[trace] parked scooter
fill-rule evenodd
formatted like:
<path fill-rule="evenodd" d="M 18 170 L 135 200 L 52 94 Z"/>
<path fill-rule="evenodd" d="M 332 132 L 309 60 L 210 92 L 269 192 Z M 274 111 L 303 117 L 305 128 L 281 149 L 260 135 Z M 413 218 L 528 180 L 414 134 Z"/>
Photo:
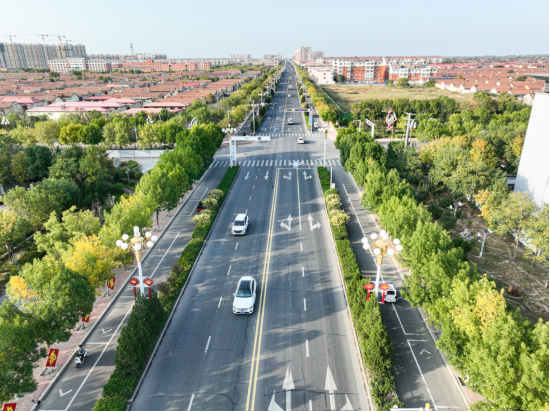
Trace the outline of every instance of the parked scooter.
<path fill-rule="evenodd" d="M 75 354 L 75 358 L 76 368 L 79 368 L 80 365 L 83 364 L 83 363 L 85 359 L 88 355 L 88 352 L 86 351 L 86 347 L 81 347 L 83 346 L 79 345 L 79 350 L 78 348 Z"/>

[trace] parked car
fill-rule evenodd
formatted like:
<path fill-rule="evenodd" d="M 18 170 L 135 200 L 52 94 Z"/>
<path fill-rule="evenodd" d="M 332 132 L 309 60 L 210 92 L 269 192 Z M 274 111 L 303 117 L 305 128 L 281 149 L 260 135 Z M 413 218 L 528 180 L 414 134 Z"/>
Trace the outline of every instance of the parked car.
<path fill-rule="evenodd" d="M 236 290 L 234 294 L 233 309 L 233 314 L 253 314 L 254 308 L 256 297 L 256 292 L 257 284 L 254 278 L 250 276 L 244 276 L 239 279 Z"/>

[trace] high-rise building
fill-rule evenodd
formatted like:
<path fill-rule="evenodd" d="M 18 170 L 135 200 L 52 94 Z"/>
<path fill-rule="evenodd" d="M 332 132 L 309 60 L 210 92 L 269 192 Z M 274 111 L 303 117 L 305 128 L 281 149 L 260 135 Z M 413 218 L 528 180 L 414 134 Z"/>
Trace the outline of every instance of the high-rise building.
<path fill-rule="evenodd" d="M 283 60 L 282 52 L 277 54 L 265 54 L 263 55 L 263 59 L 270 59 Z"/>
<path fill-rule="evenodd" d="M 86 57 L 86 50 L 84 45 L 76 44 L 78 45 L 66 44 L 55 45 L 33 44 L 11 43 L 0 43 L 0 68 L 48 68 L 48 60 L 55 59 L 60 59 L 76 57 Z"/>
<path fill-rule="evenodd" d="M 313 61 L 317 59 L 325 57 L 324 56 L 324 51 L 313 51 L 311 47 L 312 46 L 302 46 L 296 50 L 294 60 L 297 62 Z"/>

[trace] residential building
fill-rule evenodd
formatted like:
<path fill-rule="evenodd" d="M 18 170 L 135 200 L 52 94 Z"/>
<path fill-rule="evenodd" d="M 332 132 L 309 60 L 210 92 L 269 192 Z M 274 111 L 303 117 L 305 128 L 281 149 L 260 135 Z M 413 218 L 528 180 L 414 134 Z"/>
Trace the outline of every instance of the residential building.
<path fill-rule="evenodd" d="M 246 54 L 242 53 L 244 54 L 232 54 L 230 55 L 230 59 L 235 62 L 241 62 L 245 60 L 247 60 L 251 58 L 251 56 L 250 54 Z"/>
<path fill-rule="evenodd" d="M 61 44 L 57 45 L 33 44 L 11 43 L 0 43 L 0 68 L 48 68 L 48 61 L 52 59 L 57 59 L 81 56 L 86 57 L 86 50 L 84 45 Z"/>
<path fill-rule="evenodd" d="M 549 205 L 549 168 L 548 155 L 550 147 L 550 133 L 548 120 L 549 106 L 549 95 L 548 91 L 549 73 L 543 73 L 541 74 L 532 74 L 531 77 L 545 81 L 544 92 L 535 92 L 535 96 L 519 164 L 514 191 L 522 191 L 529 195 L 533 202 L 539 206 Z"/>
<path fill-rule="evenodd" d="M 308 68 L 308 74 L 311 79 L 317 84 L 323 85 L 324 84 L 335 84 L 333 77 L 333 72 L 331 68 L 310 67 L 312 68 Z"/>
<path fill-rule="evenodd" d="M 313 51 L 311 46 L 302 46 L 295 51 L 294 60 L 299 63 L 300 62 L 313 61 L 324 58 L 324 51 Z"/>
<path fill-rule="evenodd" d="M 268 59 L 283 60 L 283 56 L 282 53 L 277 53 L 279 54 L 265 54 L 263 55 L 263 59 Z"/>

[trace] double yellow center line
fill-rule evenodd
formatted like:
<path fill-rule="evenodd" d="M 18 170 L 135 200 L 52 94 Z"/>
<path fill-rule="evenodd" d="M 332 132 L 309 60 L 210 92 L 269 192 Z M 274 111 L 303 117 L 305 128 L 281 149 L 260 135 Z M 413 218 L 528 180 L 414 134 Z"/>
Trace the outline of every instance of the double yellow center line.
<path fill-rule="evenodd" d="M 267 246 L 262 277 L 262 285 L 259 308 L 258 312 L 251 367 L 246 405 L 246 411 L 253 411 L 255 402 L 256 387 L 259 365 L 262 335 L 263 323 L 265 311 L 265 305 L 269 272 L 270 257 L 271 251 L 273 232 L 275 220 L 276 203 L 278 188 L 278 183 L 279 169 L 277 169 L 275 177 L 274 191 L 273 196 Z"/>

